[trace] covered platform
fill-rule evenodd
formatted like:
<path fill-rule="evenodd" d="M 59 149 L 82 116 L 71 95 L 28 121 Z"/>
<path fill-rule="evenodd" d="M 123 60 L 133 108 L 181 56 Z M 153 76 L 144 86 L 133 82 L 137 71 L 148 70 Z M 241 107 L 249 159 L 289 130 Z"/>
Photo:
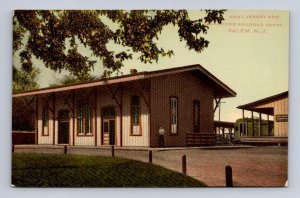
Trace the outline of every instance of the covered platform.
<path fill-rule="evenodd" d="M 288 135 L 288 91 L 282 93 L 265 98 L 243 105 L 236 107 L 242 110 L 242 114 L 243 124 L 240 130 L 241 134 L 241 142 L 262 142 L 287 143 Z M 245 111 L 251 111 L 251 122 L 248 122 L 249 118 L 245 118 Z M 263 114 L 267 116 L 267 122 L 261 118 Z M 254 113 L 258 113 L 258 123 L 256 123 L 257 118 L 254 118 Z M 267 126 L 264 126 L 263 127 L 263 123 L 267 123 Z M 270 118 L 271 117 L 274 119 L 270 120 Z M 268 127 L 265 130 L 264 127 Z M 248 125 L 252 125 L 249 127 Z"/>

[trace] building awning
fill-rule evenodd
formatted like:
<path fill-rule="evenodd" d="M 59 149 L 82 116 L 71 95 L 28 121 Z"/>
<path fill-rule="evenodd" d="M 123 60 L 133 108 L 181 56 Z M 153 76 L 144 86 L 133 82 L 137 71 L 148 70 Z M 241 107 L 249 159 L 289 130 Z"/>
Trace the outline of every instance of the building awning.
<path fill-rule="evenodd" d="M 201 79 L 210 86 L 211 86 L 214 91 L 214 96 L 219 98 L 234 97 L 236 96 L 236 92 L 235 92 L 230 88 L 205 69 L 199 64 L 194 64 L 196 65 L 192 65 L 167 69 L 148 72 L 138 72 L 134 74 L 131 74 L 103 79 L 93 81 L 84 83 L 72 84 L 73 85 L 60 86 L 35 90 L 14 94 L 13 93 L 13 98 L 43 94 L 46 94 L 58 92 L 74 90 L 86 88 L 102 86 L 112 84 L 124 83 L 127 82 L 140 80 L 145 79 L 149 79 L 155 77 L 173 74 L 187 72 L 191 72 L 197 77 Z"/>
<path fill-rule="evenodd" d="M 253 102 L 238 106 L 237 108 L 240 109 L 252 111 L 269 115 L 274 115 L 274 108 L 272 107 L 261 107 L 263 106 L 267 106 L 267 104 L 269 104 L 275 101 L 277 101 L 281 99 L 287 98 L 288 96 L 288 91 L 268 97 L 258 100 Z"/>

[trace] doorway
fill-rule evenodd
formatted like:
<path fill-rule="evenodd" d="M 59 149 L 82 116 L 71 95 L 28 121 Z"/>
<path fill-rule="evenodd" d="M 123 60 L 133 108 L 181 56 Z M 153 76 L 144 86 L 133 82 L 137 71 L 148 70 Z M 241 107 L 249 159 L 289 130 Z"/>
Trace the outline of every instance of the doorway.
<path fill-rule="evenodd" d="M 58 144 L 69 144 L 69 122 L 70 124 L 69 117 L 69 111 L 67 110 L 60 110 L 58 113 Z"/>
<path fill-rule="evenodd" d="M 105 145 L 115 145 L 115 108 L 113 107 L 104 107 L 106 108 L 102 108 L 102 144 Z"/>

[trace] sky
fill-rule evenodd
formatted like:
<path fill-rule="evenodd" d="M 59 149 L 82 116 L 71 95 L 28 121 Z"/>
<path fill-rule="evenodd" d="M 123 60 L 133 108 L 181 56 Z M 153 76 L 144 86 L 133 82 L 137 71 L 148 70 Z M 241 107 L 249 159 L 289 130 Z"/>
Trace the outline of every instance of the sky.
<path fill-rule="evenodd" d="M 124 61 L 124 67 L 120 70 L 125 74 L 129 73 L 130 69 L 134 68 L 140 71 L 151 71 L 194 64 L 200 64 L 237 93 L 237 97 L 222 99 L 220 119 L 223 121 L 234 121 L 242 117 L 242 111 L 235 107 L 244 104 L 283 92 L 288 90 L 288 81 L 289 19 L 289 15 L 288 11 L 278 11 L 231 10 L 227 10 L 224 15 L 225 19 L 221 25 L 216 24 L 210 26 L 208 32 L 204 37 L 210 42 L 208 47 L 202 53 L 197 53 L 187 48 L 185 42 L 180 42 L 178 35 L 178 28 L 171 25 L 165 27 L 159 37 L 158 46 L 173 50 L 175 55 L 170 58 L 166 57 L 161 57 L 157 63 L 151 64 L 144 64 L 137 60 L 137 55 L 134 55 L 132 60 Z M 44 67 L 42 61 L 38 60 L 33 60 L 34 66 L 41 70 L 41 74 L 38 81 L 41 87 L 45 87 L 55 82 L 68 73 L 66 72 L 58 74 Z M 189 11 L 190 19 L 196 19 L 204 15 L 199 11 Z M 93 74 L 99 74 L 102 70 L 101 61 L 96 66 Z M 14 65 L 19 65 L 18 57 L 14 55 Z M 118 50 L 118 46 L 110 45 L 111 50 Z M 215 120 L 219 120 L 218 109 L 215 115 Z M 245 116 L 250 118 L 250 112 L 246 112 Z"/>

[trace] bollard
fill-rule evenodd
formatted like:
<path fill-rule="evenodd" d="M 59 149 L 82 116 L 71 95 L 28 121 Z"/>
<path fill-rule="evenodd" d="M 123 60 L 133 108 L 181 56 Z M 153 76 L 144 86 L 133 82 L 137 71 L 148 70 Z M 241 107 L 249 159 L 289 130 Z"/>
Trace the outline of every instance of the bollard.
<path fill-rule="evenodd" d="M 115 157 L 114 145 L 112 145 L 111 150 L 112 157 Z"/>
<path fill-rule="evenodd" d="M 186 155 L 183 155 L 182 158 L 182 174 L 185 175 L 186 175 Z"/>
<path fill-rule="evenodd" d="M 226 180 L 226 187 L 233 187 L 232 172 L 232 167 L 230 166 L 226 166 L 225 170 Z"/>
<path fill-rule="evenodd" d="M 14 153 L 15 147 L 14 143 L 12 146 L 12 153 Z"/>
<path fill-rule="evenodd" d="M 64 153 L 66 156 L 67 152 L 67 145 L 65 145 L 64 148 Z"/>
<path fill-rule="evenodd" d="M 150 150 L 149 153 L 149 163 L 152 163 L 152 150 Z"/>

